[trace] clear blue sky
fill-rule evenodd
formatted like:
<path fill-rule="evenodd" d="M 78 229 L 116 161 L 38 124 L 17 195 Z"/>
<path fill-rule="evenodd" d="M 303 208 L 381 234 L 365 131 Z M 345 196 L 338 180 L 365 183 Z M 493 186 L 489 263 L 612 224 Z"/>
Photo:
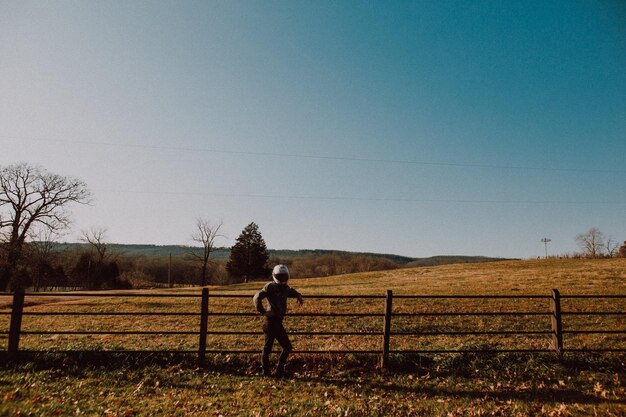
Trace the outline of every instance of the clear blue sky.
<path fill-rule="evenodd" d="M 74 226 L 64 240 L 75 240 L 81 228 L 108 226 L 109 241 L 124 243 L 190 244 L 196 216 L 223 221 L 226 238 L 216 244 L 230 246 L 247 223 L 256 221 L 270 248 L 318 248 L 394 253 L 418 257 L 445 254 L 533 257 L 543 254 L 542 236 L 551 237 L 550 253 L 575 252 L 575 235 L 595 226 L 619 241 L 626 240 L 626 4 L 620 1 L 420 1 L 413 2 L 233 1 L 162 2 L 152 1 L 19 1 L 0 1 L 0 164 L 28 161 L 58 173 L 82 177 L 96 196 L 91 207 L 74 207 Z"/>

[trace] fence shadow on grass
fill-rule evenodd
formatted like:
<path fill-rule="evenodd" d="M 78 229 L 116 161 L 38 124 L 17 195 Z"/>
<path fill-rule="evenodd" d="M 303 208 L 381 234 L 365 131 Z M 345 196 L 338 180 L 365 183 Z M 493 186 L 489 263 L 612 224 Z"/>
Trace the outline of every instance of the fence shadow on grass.
<path fill-rule="evenodd" d="M 558 366 L 562 370 L 570 372 L 589 370 L 623 373 L 626 354 L 578 353 L 571 353 L 564 357 L 558 357 L 549 353 L 532 354 L 518 353 L 458 353 L 454 354 L 426 354 L 392 355 L 389 365 L 385 372 L 398 375 L 409 374 L 423 375 L 427 373 L 441 377 L 474 375 L 476 370 L 506 370 L 510 372 L 527 373 L 537 369 L 553 369 Z M 0 370 L 29 363 L 38 368 L 61 369 L 68 364 L 105 367 L 111 369 L 137 369 L 152 365 L 176 365 L 188 369 L 201 369 L 218 371 L 227 374 L 241 374 L 240 370 L 259 365 L 261 350 L 258 354 L 238 355 L 218 354 L 207 357 L 204 365 L 199 366 L 196 355 L 192 353 L 160 352 L 132 352 L 84 351 L 70 352 L 64 351 L 34 352 L 22 351 L 10 361 L 6 360 L 9 355 L 5 352 L 0 351 Z M 320 353 L 315 355 L 307 354 L 291 354 L 288 365 L 295 369 L 337 370 L 343 372 L 351 370 L 360 370 L 381 371 L 379 358 L 370 355 Z M 275 361 L 279 355 L 276 351 L 272 357 Z"/>

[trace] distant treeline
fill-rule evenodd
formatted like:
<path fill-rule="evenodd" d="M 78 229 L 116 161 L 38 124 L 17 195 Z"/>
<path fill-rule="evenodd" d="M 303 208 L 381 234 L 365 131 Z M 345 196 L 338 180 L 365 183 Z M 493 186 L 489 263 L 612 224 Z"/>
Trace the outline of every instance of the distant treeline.
<path fill-rule="evenodd" d="M 133 245 L 107 244 L 107 250 L 100 253 L 85 243 L 54 243 L 30 242 L 27 248 L 28 256 L 24 257 L 19 266 L 17 275 L 20 283 L 25 287 L 40 290 L 77 288 L 86 289 L 143 288 L 172 286 L 191 286 L 200 284 L 200 270 L 190 253 L 202 248 L 179 246 Z M 270 257 L 268 267 L 280 263 L 288 265 L 293 278 L 316 277 L 418 266 L 429 266 L 450 263 L 499 261 L 495 258 L 475 257 L 445 256 L 419 259 L 387 254 L 363 253 L 322 250 L 269 250 Z M 226 262 L 230 254 L 230 248 L 216 248 L 212 253 L 208 269 L 209 285 L 219 285 L 236 283 L 227 273 Z"/>
<path fill-rule="evenodd" d="M 108 250 L 129 255 L 160 256 L 184 256 L 188 254 L 190 250 L 200 253 L 203 248 L 178 245 L 159 245 L 137 244 L 107 244 Z M 385 254 L 361 252 L 353 252 L 319 249 L 305 249 L 297 250 L 275 249 L 268 250 L 270 256 L 278 258 L 292 258 L 310 256 L 316 256 L 332 254 L 342 254 L 359 255 L 377 258 L 384 258 L 392 261 L 398 264 L 407 264 L 419 259 L 410 257 L 391 254 Z M 218 247 L 212 249 L 211 258 L 215 260 L 225 260 L 229 258 L 230 254 L 230 248 L 226 247 Z M 85 249 L 88 245 L 84 243 L 54 243 L 55 250 L 60 251 L 70 249 Z"/>

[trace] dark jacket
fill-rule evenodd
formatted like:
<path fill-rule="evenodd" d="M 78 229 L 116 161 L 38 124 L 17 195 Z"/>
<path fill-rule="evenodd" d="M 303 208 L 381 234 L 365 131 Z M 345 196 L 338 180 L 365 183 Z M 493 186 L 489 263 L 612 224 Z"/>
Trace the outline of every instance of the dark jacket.
<path fill-rule="evenodd" d="M 272 317 L 281 318 L 287 313 L 287 298 L 289 297 L 296 298 L 301 296 L 299 292 L 285 284 L 278 284 L 274 282 L 270 282 L 265 285 L 263 289 L 255 294 L 253 301 L 257 310 L 262 314 L 266 313 L 262 300 L 266 298 L 269 304 L 269 308 L 268 311 L 272 311 L 273 313 Z"/>

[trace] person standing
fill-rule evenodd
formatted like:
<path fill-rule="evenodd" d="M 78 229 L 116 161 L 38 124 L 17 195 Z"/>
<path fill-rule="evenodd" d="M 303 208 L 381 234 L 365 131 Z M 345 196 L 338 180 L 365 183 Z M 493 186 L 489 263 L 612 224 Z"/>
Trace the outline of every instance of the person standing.
<path fill-rule="evenodd" d="M 263 325 L 263 331 L 265 335 L 265 341 L 262 352 L 262 370 L 264 376 L 270 376 L 271 374 L 269 358 L 274 344 L 274 340 L 278 341 L 282 349 L 274 376 L 283 378 L 285 365 L 288 357 L 293 348 L 283 324 L 283 319 L 287 311 L 287 298 L 296 298 L 301 305 L 303 302 L 302 294 L 287 285 L 289 277 L 289 271 L 286 265 L 280 264 L 274 267 L 272 273 L 272 281 L 268 283 L 258 292 L 254 295 L 253 300 L 256 309 L 265 317 L 265 321 Z M 263 299 L 267 299 L 268 308 L 266 309 L 263 303 Z"/>

